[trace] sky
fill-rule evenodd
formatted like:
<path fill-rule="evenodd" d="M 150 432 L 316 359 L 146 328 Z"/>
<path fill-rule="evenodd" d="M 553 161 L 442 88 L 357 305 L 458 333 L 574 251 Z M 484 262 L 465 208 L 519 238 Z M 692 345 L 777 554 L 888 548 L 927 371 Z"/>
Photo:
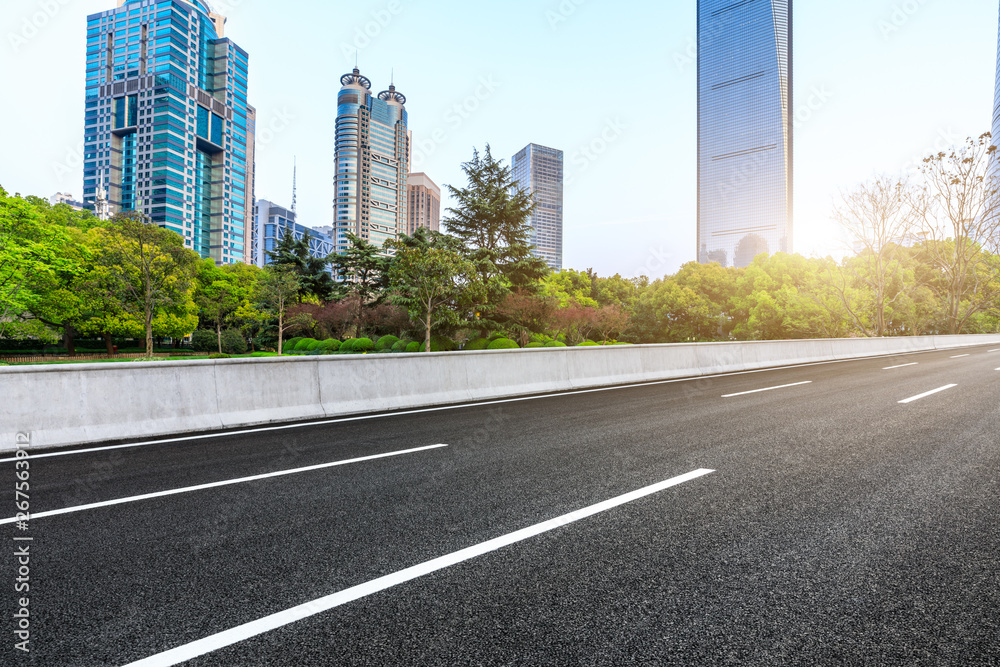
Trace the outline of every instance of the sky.
<path fill-rule="evenodd" d="M 378 93 L 393 82 L 405 96 L 415 145 L 413 171 L 424 171 L 441 186 L 466 184 L 461 164 L 488 144 L 504 162 L 530 142 L 565 150 L 566 171 L 564 241 L 564 267 L 610 275 L 663 277 L 696 257 L 696 0 L 282 0 L 212 0 L 227 19 L 226 34 L 250 54 L 249 102 L 258 108 L 256 195 L 282 205 L 291 204 L 293 159 L 298 161 L 298 221 L 313 228 L 332 224 L 334 127 L 339 79 L 357 63 Z M 997 51 L 998 0 L 800 0 L 794 8 L 795 200 L 795 251 L 808 256 L 841 255 L 846 247 L 829 215 L 840 193 L 878 174 L 913 174 L 922 157 L 990 130 Z M 0 71 L 4 93 L 0 111 L 0 185 L 9 191 L 46 196 L 62 191 L 81 196 L 86 15 L 115 7 L 115 0 L 3 0 L 0 21 Z"/>

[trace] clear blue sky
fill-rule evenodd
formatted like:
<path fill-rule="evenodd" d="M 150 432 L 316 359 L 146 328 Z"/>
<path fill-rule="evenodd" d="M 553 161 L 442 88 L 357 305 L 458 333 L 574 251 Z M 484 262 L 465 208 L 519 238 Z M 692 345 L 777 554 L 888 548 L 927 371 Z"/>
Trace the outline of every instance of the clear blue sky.
<path fill-rule="evenodd" d="M 353 68 L 353 50 L 376 91 L 387 88 L 394 68 L 397 88 L 407 96 L 410 125 L 422 159 L 414 166 L 441 184 L 464 184 L 459 164 L 488 142 L 504 160 L 531 141 L 566 151 L 565 265 L 609 274 L 662 276 L 694 258 L 696 205 L 695 0 L 493 0 L 377 0 L 219 0 L 215 3 L 229 18 L 226 34 L 251 54 L 250 100 L 259 110 L 256 196 L 290 204 L 293 155 L 298 157 L 300 221 L 313 227 L 331 224 L 335 100 L 340 75 Z M 801 120 L 795 137 L 796 251 L 809 255 L 841 252 L 828 215 L 837 192 L 874 175 L 912 168 L 922 155 L 990 129 L 997 45 L 997 0 L 800 0 L 795 7 L 795 101 Z M 0 106 L 0 184 L 9 190 L 46 196 L 61 190 L 80 196 L 86 15 L 115 6 L 113 0 L 3 0 L 0 53 L 4 103 Z"/>

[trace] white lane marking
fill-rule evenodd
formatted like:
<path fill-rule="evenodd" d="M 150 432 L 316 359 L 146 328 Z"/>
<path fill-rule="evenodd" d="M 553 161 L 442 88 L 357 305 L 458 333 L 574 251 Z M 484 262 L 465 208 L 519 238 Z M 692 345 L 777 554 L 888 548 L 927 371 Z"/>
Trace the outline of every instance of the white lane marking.
<path fill-rule="evenodd" d="M 31 520 L 134 502 L 243 483 L 296 474 L 368 461 L 399 456 L 447 447 L 446 443 L 356 458 L 245 477 L 163 491 L 66 508 L 30 514 Z M 19 519 L 15 518 L 0 519 L 0 525 L 13 523 Z"/>
<path fill-rule="evenodd" d="M 989 350 L 988 353 L 993 353 L 1000 352 L 1000 349 L 996 349 L 992 350 Z"/>
<path fill-rule="evenodd" d="M 883 370 L 890 370 L 907 367 L 910 366 L 918 365 L 918 362 L 911 362 L 913 363 L 902 364 L 900 365 L 883 368 Z"/>
<path fill-rule="evenodd" d="M 950 357 L 953 359 L 961 358 L 970 356 L 970 354 L 960 354 L 962 355 L 957 355 Z"/>
<path fill-rule="evenodd" d="M 813 383 L 811 381 L 806 381 L 797 383 L 748 391 L 733 394 L 723 395 L 722 398 L 728 398 L 763 392 L 804 385 Z"/>
<path fill-rule="evenodd" d="M 903 404 L 907 404 L 921 399 L 947 390 L 959 386 L 956 384 L 950 384 L 943 387 L 903 400 L 902 400 L 897 403 Z"/>
<path fill-rule="evenodd" d="M 714 470 L 700 469 L 590 506 L 394 573 L 291 608 L 129 664 L 124 667 L 170 667 L 278 628 L 429 574 L 556 529 L 706 475 L 711 474 Z"/>
<path fill-rule="evenodd" d="M 204 439 L 228 437 L 232 436 L 359 421 L 469 408 L 593 393 L 637 388 L 763 373 L 818 366 L 857 362 L 897 357 L 898 353 L 801 364 L 720 374 L 715 374 L 580 390 L 451 405 L 429 408 L 338 418 L 272 426 L 162 439 L 91 448 L 55 451 L 42 454 L 31 454 L 25 458 L 35 459 L 143 447 Z M 0 458 L 0 463 L 17 462 L 24 458 Z M 940 352 L 947 348 L 929 350 L 913 354 Z"/>

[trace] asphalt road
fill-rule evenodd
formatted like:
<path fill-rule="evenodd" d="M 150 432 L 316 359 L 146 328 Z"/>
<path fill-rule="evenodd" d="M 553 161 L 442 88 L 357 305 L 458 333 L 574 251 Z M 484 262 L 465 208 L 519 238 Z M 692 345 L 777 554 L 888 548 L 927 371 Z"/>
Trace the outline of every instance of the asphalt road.
<path fill-rule="evenodd" d="M 985 348 L 818 365 L 214 436 L 31 458 L 29 529 L 2 524 L 0 665 L 72 665 L 179 664 L 165 652 L 181 647 L 213 649 L 183 665 L 1000 665 L 1000 352 Z M 15 649 L 17 558 L 10 554 L 30 544 L 30 654 Z M 15 462 L 0 462 L 0 496 L 10 499 L 0 517 L 14 517 Z M 337 465 L 145 498 L 139 496 L 345 461 Z M 701 472 L 666 489 L 647 488 L 695 471 Z"/>

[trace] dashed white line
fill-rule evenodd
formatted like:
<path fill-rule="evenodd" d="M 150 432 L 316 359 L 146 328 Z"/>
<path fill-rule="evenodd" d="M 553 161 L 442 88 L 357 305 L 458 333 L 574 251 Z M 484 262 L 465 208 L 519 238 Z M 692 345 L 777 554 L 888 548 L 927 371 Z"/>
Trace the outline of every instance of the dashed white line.
<path fill-rule="evenodd" d="M 962 355 L 957 355 L 950 357 L 953 359 L 961 358 L 970 356 L 970 354 L 960 354 Z"/>
<path fill-rule="evenodd" d="M 190 643 L 129 664 L 124 667 L 170 667 L 278 628 L 429 574 L 556 529 L 714 472 L 707 469 L 700 469 L 558 517 L 535 525 L 367 582 Z"/>
<path fill-rule="evenodd" d="M 950 384 L 945 386 L 904 400 L 899 401 L 900 404 L 907 404 L 950 389 L 959 386 L 956 384 Z"/>
<path fill-rule="evenodd" d="M 393 457 L 447 447 L 446 443 L 386 453 L 274 472 L 163 491 L 55 510 L 30 514 L 31 520 L 123 504 L 237 484 L 290 475 L 374 460 Z M 15 518 L 0 519 L 0 525 L 13 523 L 19 519 Z"/>
<path fill-rule="evenodd" d="M 883 368 L 883 370 L 890 370 L 912 366 L 919 365 L 918 362 L 911 362 L 913 363 L 902 364 L 900 365 Z"/>
<path fill-rule="evenodd" d="M 804 385 L 813 383 L 811 381 L 806 381 L 797 383 L 748 391 L 733 394 L 723 395 L 722 398 L 731 398 L 751 394 L 770 391 L 787 388 Z"/>

